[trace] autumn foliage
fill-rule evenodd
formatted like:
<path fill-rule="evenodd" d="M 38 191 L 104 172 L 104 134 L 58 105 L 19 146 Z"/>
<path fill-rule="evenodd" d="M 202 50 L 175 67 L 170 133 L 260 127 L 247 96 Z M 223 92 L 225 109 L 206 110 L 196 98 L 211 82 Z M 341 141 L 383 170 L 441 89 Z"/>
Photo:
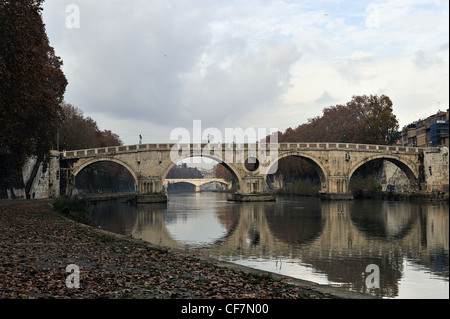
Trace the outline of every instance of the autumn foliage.
<path fill-rule="evenodd" d="M 399 139 L 399 127 L 397 119 L 393 112 L 393 104 L 389 97 L 384 95 L 378 96 L 376 95 L 353 96 L 352 100 L 345 104 L 332 106 L 324 109 L 322 115 L 308 120 L 308 122 L 297 127 L 295 129 L 289 128 L 283 133 L 279 132 L 278 139 L 279 142 L 329 142 L 392 145 Z M 292 157 L 288 157 L 279 162 L 278 169 L 276 174 L 280 175 L 284 175 L 285 180 L 292 181 L 299 178 L 312 178 L 317 180 L 317 175 L 313 166 L 304 159 Z"/>
<path fill-rule="evenodd" d="M 299 126 L 295 129 L 289 128 L 283 133 L 278 136 L 280 142 L 329 142 L 352 143 L 390 145 L 395 143 L 399 136 L 399 126 L 396 117 L 393 113 L 392 102 L 386 95 L 377 96 L 372 95 L 368 96 L 365 95 L 361 96 L 354 96 L 351 101 L 343 105 L 336 105 L 323 109 L 323 115 L 308 120 L 308 122 Z"/>
<path fill-rule="evenodd" d="M 11 158 L 21 167 L 29 155 L 45 156 L 51 147 L 50 141 L 55 140 L 56 130 L 61 114 L 61 103 L 66 89 L 67 81 L 61 69 L 62 61 L 55 53 L 53 48 L 49 44 L 41 14 L 43 0 L 0 0 L 0 7 L 0 150 L 3 155 Z"/>
<path fill-rule="evenodd" d="M 278 142 L 290 142 L 294 143 L 303 142 L 332 142 L 389 145 L 393 144 L 399 139 L 399 127 L 397 119 L 393 112 L 393 104 L 389 97 L 382 95 L 354 96 L 350 102 L 325 108 L 322 115 L 313 118 L 295 128 L 289 128 L 282 132 L 278 132 Z M 297 157 L 288 157 L 279 161 L 276 175 L 282 175 L 285 182 L 292 183 L 300 179 L 307 179 L 318 182 L 318 176 L 312 164 L 305 159 Z M 230 179 L 232 176 L 223 165 L 216 165 L 216 177 Z M 272 180 L 275 176 L 270 176 L 268 180 Z M 265 140 L 270 141 L 269 135 Z"/>
<path fill-rule="evenodd" d="M 108 130 L 101 131 L 94 120 L 84 117 L 80 110 L 63 102 L 67 84 L 67 80 L 61 69 L 63 61 L 55 53 L 49 42 L 41 15 L 43 0 L 0 0 L 0 198 L 6 197 L 6 189 L 21 188 L 25 186 L 27 197 L 39 163 L 45 163 L 51 149 L 65 150 L 121 145 L 122 143 L 117 135 Z M 33 156 L 37 158 L 33 171 L 27 185 L 23 185 L 22 169 L 27 159 Z"/>
<path fill-rule="evenodd" d="M 118 146 L 123 144 L 119 136 L 109 130 L 100 130 L 96 122 L 91 117 L 85 117 L 80 109 L 68 103 L 62 103 L 62 112 L 61 123 L 58 128 L 58 144 L 60 150 L 71 150 L 103 147 L 110 146 Z"/>
<path fill-rule="evenodd" d="M 41 13 L 43 0 L 0 0 L 0 197 L 4 197 L 6 192 L 4 188 L 21 187 L 23 183 L 21 179 L 21 172 L 24 162 L 32 155 L 36 156 L 40 162 L 48 158 L 51 142 L 55 140 L 57 128 L 61 117 L 61 105 L 67 84 L 67 80 L 61 69 L 62 61 L 55 53 L 49 42 L 42 19 Z"/>

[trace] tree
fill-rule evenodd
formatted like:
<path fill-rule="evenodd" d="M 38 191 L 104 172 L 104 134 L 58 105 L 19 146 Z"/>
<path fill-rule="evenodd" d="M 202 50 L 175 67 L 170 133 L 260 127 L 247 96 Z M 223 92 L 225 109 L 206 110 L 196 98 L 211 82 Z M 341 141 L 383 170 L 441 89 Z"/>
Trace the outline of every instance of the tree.
<path fill-rule="evenodd" d="M 179 166 L 177 165 L 172 168 L 168 173 L 166 177 L 166 178 L 171 179 L 199 179 L 203 178 L 203 174 L 196 168 L 192 167 L 187 167 L 187 165 L 186 164 Z"/>
<path fill-rule="evenodd" d="M 382 95 L 381 97 L 375 96 L 364 96 L 358 98 L 362 98 L 365 110 L 365 115 L 361 120 L 356 136 L 357 143 L 388 145 L 394 144 L 399 138 L 399 126 L 396 117 L 393 113 L 392 102 L 387 96 Z"/>
<path fill-rule="evenodd" d="M 279 135 L 279 142 L 326 142 L 359 143 L 389 145 L 395 143 L 399 136 L 398 134 L 399 127 L 397 119 L 393 113 L 392 102 L 386 95 L 377 96 L 372 95 L 368 96 L 364 95 L 362 96 L 353 96 L 351 101 L 343 105 L 336 105 L 323 109 L 323 115 L 308 120 L 308 122 L 299 126 L 296 129 L 288 128 L 284 134 Z"/>
<path fill-rule="evenodd" d="M 214 166 L 215 176 L 217 178 L 222 178 L 226 180 L 227 181 L 231 181 L 235 180 L 235 178 L 234 176 L 226 166 L 223 165 L 225 164 L 219 163 Z"/>
<path fill-rule="evenodd" d="M 68 103 L 63 102 L 62 105 L 62 114 L 60 124 L 58 128 L 59 142 L 59 150 L 72 150 L 92 148 L 97 148 L 111 146 L 118 146 L 123 144 L 118 135 L 109 130 L 100 131 L 96 122 L 91 117 L 84 117 L 83 112 L 78 108 Z M 91 171 L 101 171 L 108 174 L 114 179 L 127 178 L 129 177 L 129 173 L 122 165 L 113 165 L 110 163 L 103 163 L 101 162 L 90 166 Z"/>
<path fill-rule="evenodd" d="M 351 101 L 345 104 L 332 106 L 324 109 L 322 115 L 308 120 L 308 122 L 297 127 L 295 129 L 289 128 L 283 133 L 278 133 L 278 142 L 328 142 L 351 143 L 390 145 L 394 144 L 399 138 L 399 127 L 397 119 L 393 113 L 392 102 L 389 97 L 382 95 L 381 96 L 373 95 L 368 96 L 364 95 L 360 96 L 353 96 Z M 297 159 L 288 157 L 279 163 L 276 175 L 283 175 L 284 181 L 291 181 L 294 179 L 315 176 L 315 170 L 313 166 L 304 159 Z"/>
<path fill-rule="evenodd" d="M 59 136 L 59 146 L 60 150 L 71 150 L 103 147 L 110 146 L 118 146 L 123 144 L 118 135 L 108 130 L 101 131 L 98 127 L 96 121 L 89 117 L 84 117 L 83 112 L 78 108 L 68 103 L 62 103 L 62 115 L 60 124 L 58 128 Z"/>
<path fill-rule="evenodd" d="M 37 156 L 39 161 L 44 160 L 48 157 L 51 146 L 51 141 L 55 141 L 56 128 L 61 117 L 61 105 L 67 84 L 67 80 L 61 69 L 62 61 L 55 53 L 53 48 L 49 44 L 41 14 L 43 0 L 0 0 L 0 148 L 0 175 L 7 181 L 7 175 L 20 174 L 24 163 L 32 155 Z"/>

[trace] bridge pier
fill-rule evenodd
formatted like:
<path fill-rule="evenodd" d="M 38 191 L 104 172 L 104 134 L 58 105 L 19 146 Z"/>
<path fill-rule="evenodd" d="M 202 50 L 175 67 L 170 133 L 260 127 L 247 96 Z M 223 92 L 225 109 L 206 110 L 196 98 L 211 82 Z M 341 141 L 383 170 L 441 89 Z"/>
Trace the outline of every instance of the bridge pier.
<path fill-rule="evenodd" d="M 243 179 L 238 192 L 234 193 L 230 200 L 237 201 L 275 201 L 276 197 L 274 193 L 267 192 L 265 185 L 266 185 L 265 180 L 263 176 L 248 176 Z"/>
<path fill-rule="evenodd" d="M 273 201 L 277 200 L 275 194 L 266 192 L 268 193 L 258 193 L 250 194 L 234 193 L 232 196 L 229 200 L 231 201 L 246 202 L 256 202 L 269 201 Z"/>
<path fill-rule="evenodd" d="M 167 195 L 162 193 L 158 193 L 160 194 L 137 194 L 136 197 L 136 203 L 166 203 L 168 199 L 167 200 Z"/>
<path fill-rule="evenodd" d="M 320 193 L 320 198 L 324 200 L 353 200 L 354 198 L 353 194 L 350 192 L 346 193 Z"/>
<path fill-rule="evenodd" d="M 324 190 L 320 192 L 321 199 L 330 200 L 353 200 L 353 194 L 349 190 L 349 182 L 347 176 L 328 176 L 327 181 L 327 186 Z"/>
<path fill-rule="evenodd" d="M 167 202 L 167 195 L 163 191 L 163 185 L 162 181 L 160 177 L 139 177 L 138 182 L 138 193 L 136 196 L 136 203 L 163 203 Z"/>

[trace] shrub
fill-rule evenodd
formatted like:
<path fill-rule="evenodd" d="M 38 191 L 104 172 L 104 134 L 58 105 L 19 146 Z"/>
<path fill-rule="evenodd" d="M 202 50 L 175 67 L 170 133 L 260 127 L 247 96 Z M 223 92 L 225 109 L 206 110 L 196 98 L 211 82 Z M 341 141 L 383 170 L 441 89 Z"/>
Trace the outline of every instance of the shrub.
<path fill-rule="evenodd" d="M 368 177 L 360 177 L 352 179 L 350 185 L 350 189 L 353 194 L 355 198 L 382 198 L 382 185 L 376 181 L 375 177 L 370 176 Z"/>
<path fill-rule="evenodd" d="M 77 196 L 70 196 L 64 195 L 60 196 L 54 200 L 53 207 L 55 210 L 65 216 L 80 222 L 88 224 L 91 222 L 91 217 L 89 212 L 87 209 L 87 202 L 84 198 L 80 198 Z"/>

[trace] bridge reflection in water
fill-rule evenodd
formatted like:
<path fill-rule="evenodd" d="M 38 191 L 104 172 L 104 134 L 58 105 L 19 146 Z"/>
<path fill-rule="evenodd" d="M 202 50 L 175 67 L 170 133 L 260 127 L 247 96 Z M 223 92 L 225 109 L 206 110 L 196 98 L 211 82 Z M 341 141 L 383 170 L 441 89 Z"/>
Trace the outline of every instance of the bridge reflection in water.
<path fill-rule="evenodd" d="M 320 283 L 340 285 L 349 289 L 390 298 L 448 298 L 449 238 L 449 215 L 447 202 L 421 203 L 377 201 L 322 201 L 312 198 L 281 199 L 276 202 L 227 202 L 225 194 L 211 193 L 170 195 L 168 204 L 128 206 L 124 204 L 99 202 L 93 207 L 94 225 L 160 245 L 181 249 L 190 250 L 213 257 Z M 380 289 L 368 290 L 365 284 L 365 267 L 371 263 L 380 267 Z"/>

